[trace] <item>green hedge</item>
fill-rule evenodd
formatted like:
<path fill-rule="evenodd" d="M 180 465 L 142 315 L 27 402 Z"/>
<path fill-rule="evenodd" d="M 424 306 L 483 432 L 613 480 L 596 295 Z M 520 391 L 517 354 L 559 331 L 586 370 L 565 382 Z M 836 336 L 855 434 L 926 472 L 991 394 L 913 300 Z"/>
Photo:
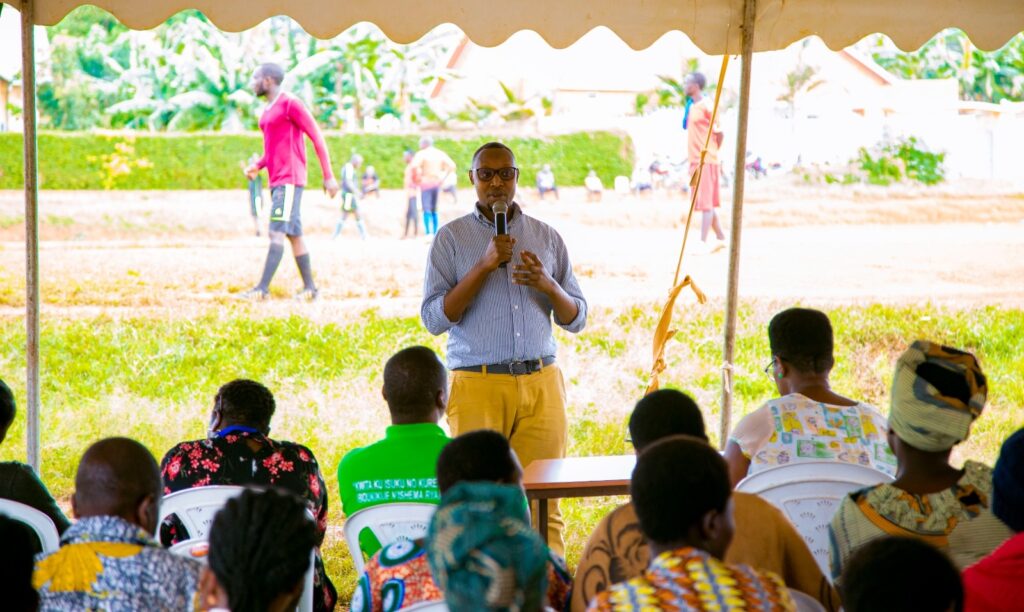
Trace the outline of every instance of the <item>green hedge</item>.
<path fill-rule="evenodd" d="M 184 134 L 180 135 L 72 133 L 46 132 L 39 135 L 40 183 L 43 189 L 78 190 L 116 189 L 137 190 L 237 189 L 243 181 L 240 164 L 254 152 L 263 151 L 259 133 L 231 135 L 219 134 Z M 536 172 L 543 163 L 551 164 L 561 186 L 581 185 L 589 169 L 593 168 L 607 185 L 618 175 L 629 175 L 632 167 L 632 147 L 628 137 L 606 132 L 572 134 L 547 138 L 510 138 L 503 141 L 515 150 L 522 171 L 521 184 L 533 186 Z M 385 188 L 401 188 L 403 166 L 402 153 L 407 148 L 416 149 L 416 136 L 350 135 L 330 134 L 327 139 L 336 174 L 340 165 L 354 151 L 360 153 L 368 164 L 375 166 Z M 21 134 L 1 133 L 0 138 L 0 189 L 15 189 L 23 186 Z M 475 148 L 493 137 L 482 136 L 469 139 L 439 138 L 435 143 L 456 161 L 462 174 Z M 322 177 L 312 146 L 308 142 L 309 185 L 320 185 Z M 466 186 L 468 181 L 460 176 L 460 186 Z"/>

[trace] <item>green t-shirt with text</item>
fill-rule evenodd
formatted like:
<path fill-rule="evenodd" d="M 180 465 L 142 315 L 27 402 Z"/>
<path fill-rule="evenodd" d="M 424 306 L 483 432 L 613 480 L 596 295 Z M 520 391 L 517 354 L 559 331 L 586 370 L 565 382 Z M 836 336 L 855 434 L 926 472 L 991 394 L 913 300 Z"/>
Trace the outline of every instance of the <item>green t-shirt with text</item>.
<path fill-rule="evenodd" d="M 382 504 L 407 502 L 437 504 L 440 500 L 436 477 L 436 465 L 439 454 L 450 440 L 439 426 L 430 423 L 426 424 L 393 425 L 388 427 L 384 439 L 368 446 L 352 450 L 343 457 L 338 466 L 338 478 L 342 508 L 347 517 L 362 509 Z M 360 548 L 365 555 L 372 556 L 381 546 L 369 529 L 360 534 Z"/>

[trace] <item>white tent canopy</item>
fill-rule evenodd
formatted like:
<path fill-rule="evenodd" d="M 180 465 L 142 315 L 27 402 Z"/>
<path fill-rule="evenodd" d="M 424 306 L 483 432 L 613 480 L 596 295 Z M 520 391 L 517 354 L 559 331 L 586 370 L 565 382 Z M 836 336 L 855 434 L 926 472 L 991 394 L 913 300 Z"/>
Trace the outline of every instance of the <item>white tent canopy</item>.
<path fill-rule="evenodd" d="M 566 47 L 597 26 L 609 27 L 634 49 L 646 48 L 668 31 L 678 30 L 687 34 L 705 53 L 740 52 L 744 0 L 524 0 L 508 5 L 462 0 L 288 0 L 95 0 L 89 3 L 106 10 L 132 29 L 150 29 L 184 9 L 198 9 L 223 31 L 242 31 L 278 14 L 288 14 L 314 36 L 328 39 L 359 22 L 374 22 L 394 42 L 412 42 L 441 23 L 452 23 L 460 27 L 477 45 L 496 46 L 519 30 L 535 30 L 553 47 Z M 1017 0 L 761 0 L 757 3 L 754 51 L 776 50 L 811 35 L 818 35 L 833 49 L 845 48 L 869 34 L 883 31 L 902 49 L 916 49 L 941 29 L 953 26 L 963 29 L 977 47 L 989 50 L 998 48 L 1024 27 L 1024 2 Z M 78 0 L 33 0 L 35 25 L 54 25 L 84 1 Z M 18 10 L 30 0 L 8 0 Z"/>
<path fill-rule="evenodd" d="M 443 22 L 456 24 L 477 44 L 494 47 L 519 30 L 534 30 L 554 47 L 566 47 L 597 26 L 607 26 L 634 49 L 646 48 L 670 30 L 681 30 L 707 54 L 742 54 L 728 277 L 725 313 L 720 440 L 724 443 L 729 432 L 732 396 L 732 361 L 735 345 L 745 159 L 752 52 L 781 49 L 798 40 L 815 34 L 833 49 L 843 48 L 874 32 L 886 33 L 901 49 L 916 49 L 942 29 L 955 26 L 965 31 L 977 47 L 988 50 L 999 48 L 1024 28 L 1024 0 L 523 0 L 505 7 L 473 0 L 156 0 L 94 0 L 89 3 L 109 11 L 125 25 L 137 29 L 153 28 L 181 10 L 198 9 L 225 31 L 242 31 L 278 14 L 288 14 L 316 37 L 330 38 L 358 22 L 373 22 L 395 42 L 412 42 Z M 29 464 L 39 470 L 39 325 L 38 186 L 33 25 L 53 25 L 84 2 L 80 0 L 6 0 L 22 14 L 25 169 L 26 277 L 27 444 Z"/>

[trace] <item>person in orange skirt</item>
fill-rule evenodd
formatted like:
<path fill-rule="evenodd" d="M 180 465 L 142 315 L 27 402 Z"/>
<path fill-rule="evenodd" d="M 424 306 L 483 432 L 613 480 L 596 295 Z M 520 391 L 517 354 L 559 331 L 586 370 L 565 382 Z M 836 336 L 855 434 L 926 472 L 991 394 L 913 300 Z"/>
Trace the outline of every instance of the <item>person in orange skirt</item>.
<path fill-rule="evenodd" d="M 706 254 L 725 248 L 725 237 L 718 218 L 717 210 L 720 206 L 720 165 L 718 154 L 724 136 L 719 124 L 712 125 L 712 103 L 702 94 L 706 84 L 706 78 L 701 72 L 692 72 L 684 78 L 684 90 L 689 99 L 683 121 L 683 126 L 687 133 L 688 158 L 691 178 L 696 174 L 700 165 L 702 150 L 707 142 L 707 152 L 693 210 L 702 212 L 701 234 L 702 248 Z M 714 243 L 709 243 L 708 238 L 710 229 L 715 231 L 716 239 Z M 708 130 L 712 130 L 710 140 L 708 136 Z"/>

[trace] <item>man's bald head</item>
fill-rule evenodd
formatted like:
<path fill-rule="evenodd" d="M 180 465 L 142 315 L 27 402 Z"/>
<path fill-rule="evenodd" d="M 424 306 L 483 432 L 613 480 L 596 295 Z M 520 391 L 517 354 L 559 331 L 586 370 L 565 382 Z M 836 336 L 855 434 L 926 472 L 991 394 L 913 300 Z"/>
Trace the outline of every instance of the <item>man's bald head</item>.
<path fill-rule="evenodd" d="M 159 467 L 153 455 L 141 444 L 129 438 L 115 437 L 99 441 L 88 448 L 81 459 L 76 476 L 73 503 L 76 516 L 82 518 L 107 515 L 120 517 L 136 524 L 152 533 L 155 528 L 156 515 L 162 487 Z"/>

